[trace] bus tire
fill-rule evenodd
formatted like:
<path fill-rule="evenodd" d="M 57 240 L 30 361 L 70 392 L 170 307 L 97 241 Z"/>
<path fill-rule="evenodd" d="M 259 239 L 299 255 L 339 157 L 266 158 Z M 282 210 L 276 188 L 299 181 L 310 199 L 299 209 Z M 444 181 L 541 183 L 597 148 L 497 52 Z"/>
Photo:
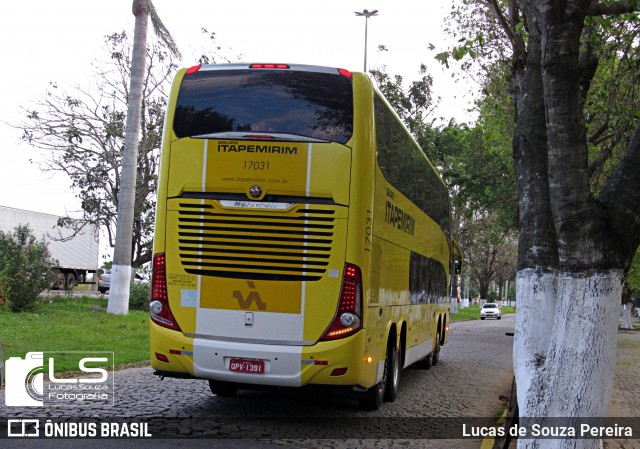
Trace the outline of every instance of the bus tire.
<path fill-rule="evenodd" d="M 377 384 L 365 391 L 359 399 L 360 408 L 368 410 L 378 410 L 382 404 L 386 396 L 386 388 L 390 374 L 391 365 L 389 352 L 388 349 L 385 358 L 383 376 L 381 381 Z"/>
<path fill-rule="evenodd" d="M 436 341 L 434 349 L 432 355 L 432 365 L 435 366 L 437 365 L 439 361 L 439 357 L 441 346 L 440 339 L 441 339 L 440 335 L 440 331 L 436 336 Z"/>
<path fill-rule="evenodd" d="M 432 352 L 425 357 L 417 362 L 416 365 L 418 368 L 427 370 L 431 368 L 433 364 Z"/>
<path fill-rule="evenodd" d="M 212 393 L 217 396 L 222 397 L 230 397 L 234 396 L 237 392 L 238 388 L 236 384 L 229 382 L 217 381 L 213 380 L 209 380 L 209 386 Z"/>
<path fill-rule="evenodd" d="M 387 351 L 387 360 L 389 361 L 388 372 L 386 379 L 386 384 L 384 392 L 384 400 L 390 402 L 394 402 L 398 394 L 401 370 L 400 357 L 399 351 L 394 344 L 390 344 Z"/>

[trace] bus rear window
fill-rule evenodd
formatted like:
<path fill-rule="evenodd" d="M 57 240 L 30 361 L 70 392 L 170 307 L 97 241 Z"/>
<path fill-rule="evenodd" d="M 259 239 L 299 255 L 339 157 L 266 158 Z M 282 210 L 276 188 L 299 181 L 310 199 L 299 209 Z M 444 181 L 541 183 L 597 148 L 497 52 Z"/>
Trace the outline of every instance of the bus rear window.
<path fill-rule="evenodd" d="M 349 140 L 353 131 L 353 103 L 352 80 L 338 74 L 290 70 L 233 70 L 200 71 L 184 77 L 178 95 L 173 127 L 175 133 L 179 138 L 231 132 L 273 133 L 286 134 L 343 143 Z"/>

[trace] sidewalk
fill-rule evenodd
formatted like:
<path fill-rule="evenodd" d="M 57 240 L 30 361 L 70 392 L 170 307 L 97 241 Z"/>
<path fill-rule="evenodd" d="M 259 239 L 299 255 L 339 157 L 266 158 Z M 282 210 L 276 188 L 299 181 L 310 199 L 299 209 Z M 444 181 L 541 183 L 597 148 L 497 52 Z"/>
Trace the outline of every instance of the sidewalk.
<path fill-rule="evenodd" d="M 608 413 L 609 417 L 640 417 L 640 321 L 636 317 L 633 321 L 635 331 L 619 330 L 618 334 L 617 359 L 614 380 L 614 385 Z M 604 449 L 640 449 L 640 439 L 630 440 L 604 440 Z"/>
<path fill-rule="evenodd" d="M 640 417 L 640 319 L 635 318 L 631 321 L 636 330 L 619 330 L 613 390 L 608 413 L 608 417 Z M 621 439 L 603 439 L 603 449 L 640 449 L 640 435 L 633 440 Z M 491 449 L 493 445 L 493 438 L 486 438 L 483 442 L 481 449 Z M 513 440 L 509 447 L 515 449 L 517 444 Z"/>

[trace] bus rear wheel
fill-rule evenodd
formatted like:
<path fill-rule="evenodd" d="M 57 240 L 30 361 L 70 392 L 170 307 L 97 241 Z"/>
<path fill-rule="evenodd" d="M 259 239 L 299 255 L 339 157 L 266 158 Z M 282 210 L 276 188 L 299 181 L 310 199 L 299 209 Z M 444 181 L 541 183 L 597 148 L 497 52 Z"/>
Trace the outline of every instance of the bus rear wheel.
<path fill-rule="evenodd" d="M 433 354 L 431 353 L 419 361 L 417 362 L 416 366 L 421 369 L 425 369 L 427 370 L 431 368 L 433 364 Z"/>
<path fill-rule="evenodd" d="M 391 402 L 395 401 L 398 393 L 401 369 L 399 352 L 395 345 L 389 345 L 387 352 L 387 359 L 389 362 L 389 371 L 387 377 L 387 383 L 385 387 L 384 398 L 386 401 Z"/>
<path fill-rule="evenodd" d="M 440 339 L 441 341 L 440 332 L 438 332 L 436 336 L 436 341 L 432 356 L 432 365 L 435 366 L 437 365 L 439 361 L 439 357 L 441 346 Z"/>
<path fill-rule="evenodd" d="M 359 400 L 360 407 L 364 409 L 373 410 L 377 410 L 385 400 L 391 402 L 396 399 L 398 392 L 401 368 L 400 363 L 400 355 L 398 350 L 393 344 L 389 344 L 385 358 L 383 376 L 381 382 L 367 390 Z"/>
<path fill-rule="evenodd" d="M 385 358 L 383 374 L 382 380 L 377 384 L 365 391 L 359 399 L 359 404 L 361 408 L 369 410 L 377 410 L 382 404 L 385 398 L 385 392 L 388 381 L 391 363 L 389 355 L 389 351 L 387 351 Z"/>
<path fill-rule="evenodd" d="M 385 376 L 383 376 L 383 380 L 381 382 L 365 391 L 359 399 L 359 404 L 362 409 L 371 410 L 377 410 L 382 405 L 384 398 L 385 394 L 386 376 L 386 366 L 387 362 L 385 360 Z"/>

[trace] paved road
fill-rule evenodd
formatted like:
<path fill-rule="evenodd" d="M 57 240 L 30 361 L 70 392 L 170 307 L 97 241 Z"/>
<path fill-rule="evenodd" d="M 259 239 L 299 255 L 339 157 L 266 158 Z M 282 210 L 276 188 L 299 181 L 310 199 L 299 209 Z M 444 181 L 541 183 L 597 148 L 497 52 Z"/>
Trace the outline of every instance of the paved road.
<path fill-rule="evenodd" d="M 509 392 L 512 376 L 512 338 L 504 335 L 514 329 L 515 315 L 507 315 L 501 320 L 469 321 L 452 324 L 448 343 L 443 347 L 439 364 L 429 370 L 410 368 L 402 372 L 399 396 L 394 403 L 385 403 L 378 412 L 361 411 L 354 400 L 313 390 L 241 391 L 235 398 L 219 398 L 211 394 L 205 381 L 198 380 L 158 379 L 148 367 L 123 370 L 115 374 L 116 399 L 114 407 L 34 408 L 10 408 L 12 418 L 57 417 L 72 421 L 81 418 L 95 418 L 105 420 L 135 420 L 142 417 L 154 418 L 152 425 L 172 435 L 224 438 L 224 447 L 268 448 L 290 445 L 301 448 L 385 448 L 390 447 L 427 448 L 478 448 L 481 440 L 457 440 L 454 445 L 445 440 L 424 440 L 425 429 L 437 429 L 441 426 L 459 425 L 472 417 L 493 417 L 502 405 L 498 397 Z M 176 447 L 174 442 L 154 440 L 153 447 Z M 22 440 L 20 447 L 33 447 L 46 441 L 32 442 Z M 9 415 L 0 393 L 0 415 Z M 248 436 L 261 440 L 229 440 L 225 438 L 240 438 Z M 203 440 L 187 440 L 184 445 L 201 444 Z"/>

